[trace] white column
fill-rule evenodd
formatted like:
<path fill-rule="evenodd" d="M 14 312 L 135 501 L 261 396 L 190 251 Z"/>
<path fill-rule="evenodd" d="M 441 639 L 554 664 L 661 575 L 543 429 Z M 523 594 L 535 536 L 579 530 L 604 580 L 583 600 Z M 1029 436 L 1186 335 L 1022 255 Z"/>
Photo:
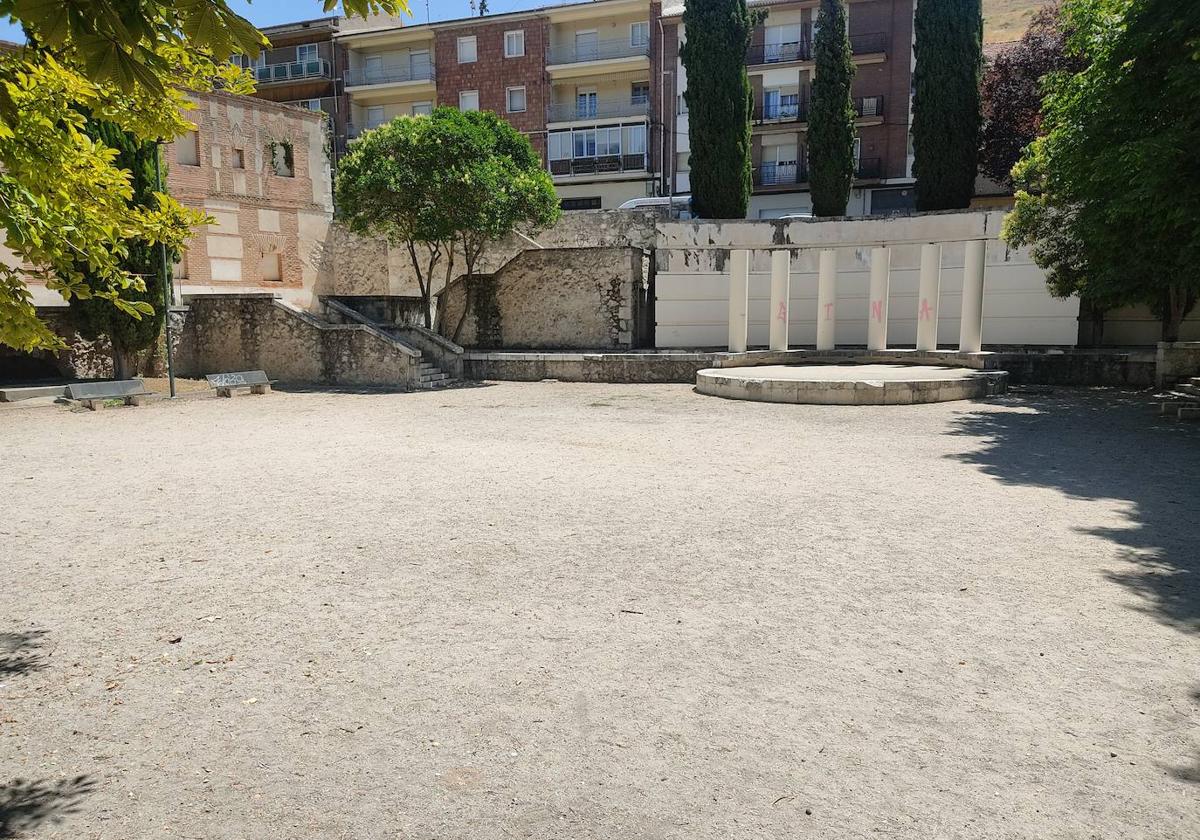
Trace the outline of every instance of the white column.
<path fill-rule="evenodd" d="M 887 346 L 887 330 L 890 266 L 890 249 L 883 247 L 873 248 L 871 253 L 867 345 L 867 350 L 885 350 Z"/>
<path fill-rule="evenodd" d="M 986 240 L 974 240 L 966 243 L 963 280 L 959 346 L 960 352 L 980 352 L 982 340 L 983 301 L 986 246 Z"/>
<path fill-rule="evenodd" d="M 772 270 L 771 274 L 769 348 L 776 351 L 786 351 L 788 347 L 789 298 L 791 250 L 777 250 L 772 252 Z"/>
<path fill-rule="evenodd" d="M 836 312 L 836 285 L 837 273 L 836 264 L 837 252 L 833 249 L 822 249 L 819 254 L 818 299 L 816 342 L 816 350 L 830 350 L 835 348 Z"/>
<path fill-rule="evenodd" d="M 728 329 L 728 348 L 730 352 L 745 352 L 747 348 L 748 314 L 748 284 L 750 257 L 750 250 L 731 250 L 730 256 L 729 318 Z"/>
<path fill-rule="evenodd" d="M 937 329 L 939 296 L 940 292 L 941 244 L 924 244 L 921 250 L 920 273 L 918 297 L 916 350 L 927 351 L 937 349 Z"/>

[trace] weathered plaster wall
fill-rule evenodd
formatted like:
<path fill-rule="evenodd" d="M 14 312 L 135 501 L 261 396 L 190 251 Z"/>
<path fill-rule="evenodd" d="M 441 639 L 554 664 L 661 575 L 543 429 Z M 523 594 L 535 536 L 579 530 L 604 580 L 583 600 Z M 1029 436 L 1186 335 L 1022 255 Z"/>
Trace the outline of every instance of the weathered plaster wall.
<path fill-rule="evenodd" d="M 335 224 L 329 238 L 333 281 L 331 294 L 348 296 L 391 295 L 418 296 L 419 287 L 407 250 L 402 246 L 390 246 L 381 239 L 360 237 Z M 653 211 L 566 212 L 553 227 L 536 235 L 534 239 L 545 248 L 627 247 L 651 250 L 655 243 L 657 214 Z M 527 241 L 515 235 L 489 246 L 475 270 L 479 273 L 493 273 L 523 250 L 537 250 Z M 442 290 L 445 278 L 444 263 L 435 273 L 433 292 Z M 465 263 L 460 254 L 456 259 L 455 277 L 465 274 Z"/>
<path fill-rule="evenodd" d="M 559 248 L 524 251 L 494 274 L 459 279 L 441 296 L 441 331 L 452 338 L 465 307 L 469 288 L 477 305 L 467 315 L 456 342 L 466 347 L 566 349 L 630 348 L 633 344 L 633 328 L 642 277 L 642 251 L 632 248 Z"/>
<path fill-rule="evenodd" d="M 365 384 L 413 387 L 418 379 L 418 355 L 385 334 L 366 325 L 331 325 L 268 295 L 212 295 L 193 299 L 183 329 L 179 374 L 187 376 L 261 368 L 272 378 L 287 381 L 332 384 Z"/>

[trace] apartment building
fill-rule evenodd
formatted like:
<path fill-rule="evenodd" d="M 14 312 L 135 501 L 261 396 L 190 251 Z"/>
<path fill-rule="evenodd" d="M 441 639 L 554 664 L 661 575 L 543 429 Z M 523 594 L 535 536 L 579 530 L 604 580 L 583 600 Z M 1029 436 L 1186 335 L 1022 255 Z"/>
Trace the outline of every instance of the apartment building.
<path fill-rule="evenodd" d="M 810 210 L 806 145 L 807 117 L 814 71 L 813 48 L 818 3 L 813 0 L 790 2 L 778 0 L 749 0 L 749 5 L 765 15 L 752 36 L 746 62 L 752 90 L 752 157 L 753 189 L 749 214 L 751 218 L 769 218 Z M 848 0 L 848 32 L 856 71 L 851 92 L 857 114 L 856 177 L 848 208 L 849 214 L 884 213 L 913 206 L 910 150 L 913 0 Z M 688 117 L 685 100 L 686 74 L 678 55 L 686 36 L 681 21 L 682 3 L 664 9 L 663 18 L 668 72 L 664 86 L 673 97 L 674 121 L 665 138 L 667 156 L 673 161 L 667 192 L 684 195 L 689 191 L 689 148 Z"/>
<path fill-rule="evenodd" d="M 653 195 L 660 191 L 655 151 L 661 143 L 662 122 L 653 119 L 659 47 L 654 38 L 660 4 L 637 0 L 599 0 L 592 2 L 405 27 L 388 26 L 338 34 L 335 42 L 346 54 L 345 92 L 349 98 L 349 137 L 402 115 L 420 115 L 439 105 L 496 111 L 527 136 L 546 162 L 565 209 L 613 208 L 629 198 Z"/>
<path fill-rule="evenodd" d="M 261 96 L 330 113 L 335 159 L 359 133 L 403 115 L 422 115 L 439 105 L 496 111 L 527 135 L 545 162 L 565 209 L 611 209 L 635 197 L 689 193 L 689 143 L 685 72 L 678 55 L 685 38 L 682 2 L 664 9 L 658 0 L 597 0 L 525 11 L 406 26 L 386 15 L 369 19 L 331 18 L 267 28 L 273 46 L 254 67 Z M 763 16 L 746 57 L 753 93 L 753 193 L 750 216 L 761 219 L 809 209 L 806 140 L 818 0 L 748 0 Z M 852 93 L 858 115 L 857 174 L 849 213 L 885 212 L 912 206 L 910 134 L 913 0 L 848 0 L 849 32 L 856 72 Z"/>

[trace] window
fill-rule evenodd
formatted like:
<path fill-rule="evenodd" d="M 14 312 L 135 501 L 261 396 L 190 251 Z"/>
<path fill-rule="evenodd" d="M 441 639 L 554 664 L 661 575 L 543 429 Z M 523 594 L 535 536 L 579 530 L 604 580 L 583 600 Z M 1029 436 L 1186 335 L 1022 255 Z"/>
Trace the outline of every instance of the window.
<path fill-rule="evenodd" d="M 413 103 L 411 110 L 411 114 L 414 116 L 430 115 L 432 111 L 432 102 L 429 101 Z"/>
<path fill-rule="evenodd" d="M 688 115 L 688 109 L 687 102 L 683 94 L 677 95 L 677 113 L 680 115 Z"/>
<path fill-rule="evenodd" d="M 420 50 L 409 53 L 409 67 L 411 79 L 426 79 L 431 77 L 431 68 L 430 54 L 428 50 Z"/>
<path fill-rule="evenodd" d="M 366 127 L 370 129 L 378 127 L 384 123 L 384 106 L 371 106 L 367 108 L 367 120 Z"/>
<path fill-rule="evenodd" d="M 797 60 L 800 54 L 801 24 L 786 24 L 788 25 L 766 26 L 764 34 L 764 62 L 768 63 Z"/>
<path fill-rule="evenodd" d="M 176 154 L 177 162 L 182 165 L 200 166 L 199 153 L 199 140 L 197 131 L 189 131 L 176 141 Z"/>
<path fill-rule="evenodd" d="M 294 167 L 293 150 L 290 144 L 284 143 L 270 143 L 272 158 L 272 167 L 275 175 L 282 177 L 294 177 Z"/>
<path fill-rule="evenodd" d="M 649 43 L 649 23 L 644 21 L 631 24 L 630 29 L 630 43 L 631 47 L 648 47 Z"/>
<path fill-rule="evenodd" d="M 296 46 L 296 61 L 301 62 L 312 61 L 318 59 L 318 46 L 315 44 L 305 44 Z"/>
<path fill-rule="evenodd" d="M 596 117 L 598 108 L 597 91 L 593 88 L 576 88 L 576 108 L 575 119 L 590 119 Z"/>
<path fill-rule="evenodd" d="M 278 282 L 282 280 L 282 275 L 281 254 L 277 253 L 270 253 L 262 256 L 260 263 L 260 276 L 263 281 Z"/>
<path fill-rule="evenodd" d="M 779 114 L 779 90 L 774 89 L 764 90 L 763 97 L 763 119 L 776 119 Z"/>
<path fill-rule="evenodd" d="M 565 198 L 560 201 L 560 206 L 563 211 L 596 210 L 601 209 L 601 197 L 596 196 L 594 197 L 570 198 Z"/>
<path fill-rule="evenodd" d="M 313 99 L 302 100 L 297 103 L 301 108 L 312 111 L 322 111 L 321 99 L 317 98 Z"/>
<path fill-rule="evenodd" d="M 184 280 L 188 279 L 188 260 L 186 251 L 179 251 L 176 259 L 173 264 L 173 277 L 177 280 Z"/>
<path fill-rule="evenodd" d="M 648 104 L 649 96 L 650 89 L 648 81 L 632 82 L 631 89 L 631 104 Z"/>
<path fill-rule="evenodd" d="M 593 130 L 578 130 L 573 132 L 573 157 L 578 158 L 595 157 L 596 153 L 596 132 Z"/>
<path fill-rule="evenodd" d="M 504 58 L 510 58 L 521 57 L 525 55 L 525 42 L 523 30 L 505 31 L 504 38 Z"/>
<path fill-rule="evenodd" d="M 383 57 L 380 55 L 370 55 L 365 58 L 364 63 L 364 75 L 368 83 L 376 83 L 382 80 L 383 72 Z"/>
<path fill-rule="evenodd" d="M 595 133 L 596 137 L 596 144 L 595 153 L 597 157 L 619 156 L 621 152 L 621 127 L 616 127 L 601 129 L 597 129 Z"/>
<path fill-rule="evenodd" d="M 476 36 L 466 36 L 458 37 L 457 42 L 457 56 L 459 64 L 476 62 L 477 58 L 477 47 Z"/>
<path fill-rule="evenodd" d="M 595 60 L 599 58 L 599 45 L 597 29 L 576 31 L 574 38 L 574 43 L 576 56 L 575 61 L 582 61 Z"/>
<path fill-rule="evenodd" d="M 468 91 L 461 91 L 459 95 L 459 111 L 479 111 L 479 95 L 477 90 L 470 90 Z"/>
<path fill-rule="evenodd" d="M 620 153 L 622 146 L 626 155 L 646 155 L 646 124 L 641 124 L 623 126 L 621 147 L 616 152 Z"/>
<path fill-rule="evenodd" d="M 506 88 L 506 109 L 508 113 L 524 112 L 526 109 L 526 90 L 525 86 L 517 86 Z"/>
<path fill-rule="evenodd" d="M 568 131 L 550 132 L 548 147 L 548 159 L 552 161 L 559 160 L 569 160 L 572 156 L 572 133 Z"/>
<path fill-rule="evenodd" d="M 235 148 L 233 151 L 232 166 L 236 169 L 245 169 L 245 154 L 243 149 Z"/>

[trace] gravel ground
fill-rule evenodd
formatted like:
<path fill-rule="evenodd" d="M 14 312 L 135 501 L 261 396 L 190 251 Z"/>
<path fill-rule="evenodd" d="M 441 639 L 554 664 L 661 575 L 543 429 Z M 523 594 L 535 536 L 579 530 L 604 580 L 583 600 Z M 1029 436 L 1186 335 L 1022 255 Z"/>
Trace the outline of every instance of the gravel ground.
<path fill-rule="evenodd" d="M 1192 838 L 1200 836 L 1200 427 L 1154 418 L 1141 399 L 1116 392 L 1067 390 L 981 402 L 889 407 L 762 405 L 697 396 L 688 387 L 508 383 L 430 393 L 287 393 L 222 400 L 202 396 L 87 414 L 55 406 L 0 412 L 0 835 L 58 838 L 597 838 Z"/>

